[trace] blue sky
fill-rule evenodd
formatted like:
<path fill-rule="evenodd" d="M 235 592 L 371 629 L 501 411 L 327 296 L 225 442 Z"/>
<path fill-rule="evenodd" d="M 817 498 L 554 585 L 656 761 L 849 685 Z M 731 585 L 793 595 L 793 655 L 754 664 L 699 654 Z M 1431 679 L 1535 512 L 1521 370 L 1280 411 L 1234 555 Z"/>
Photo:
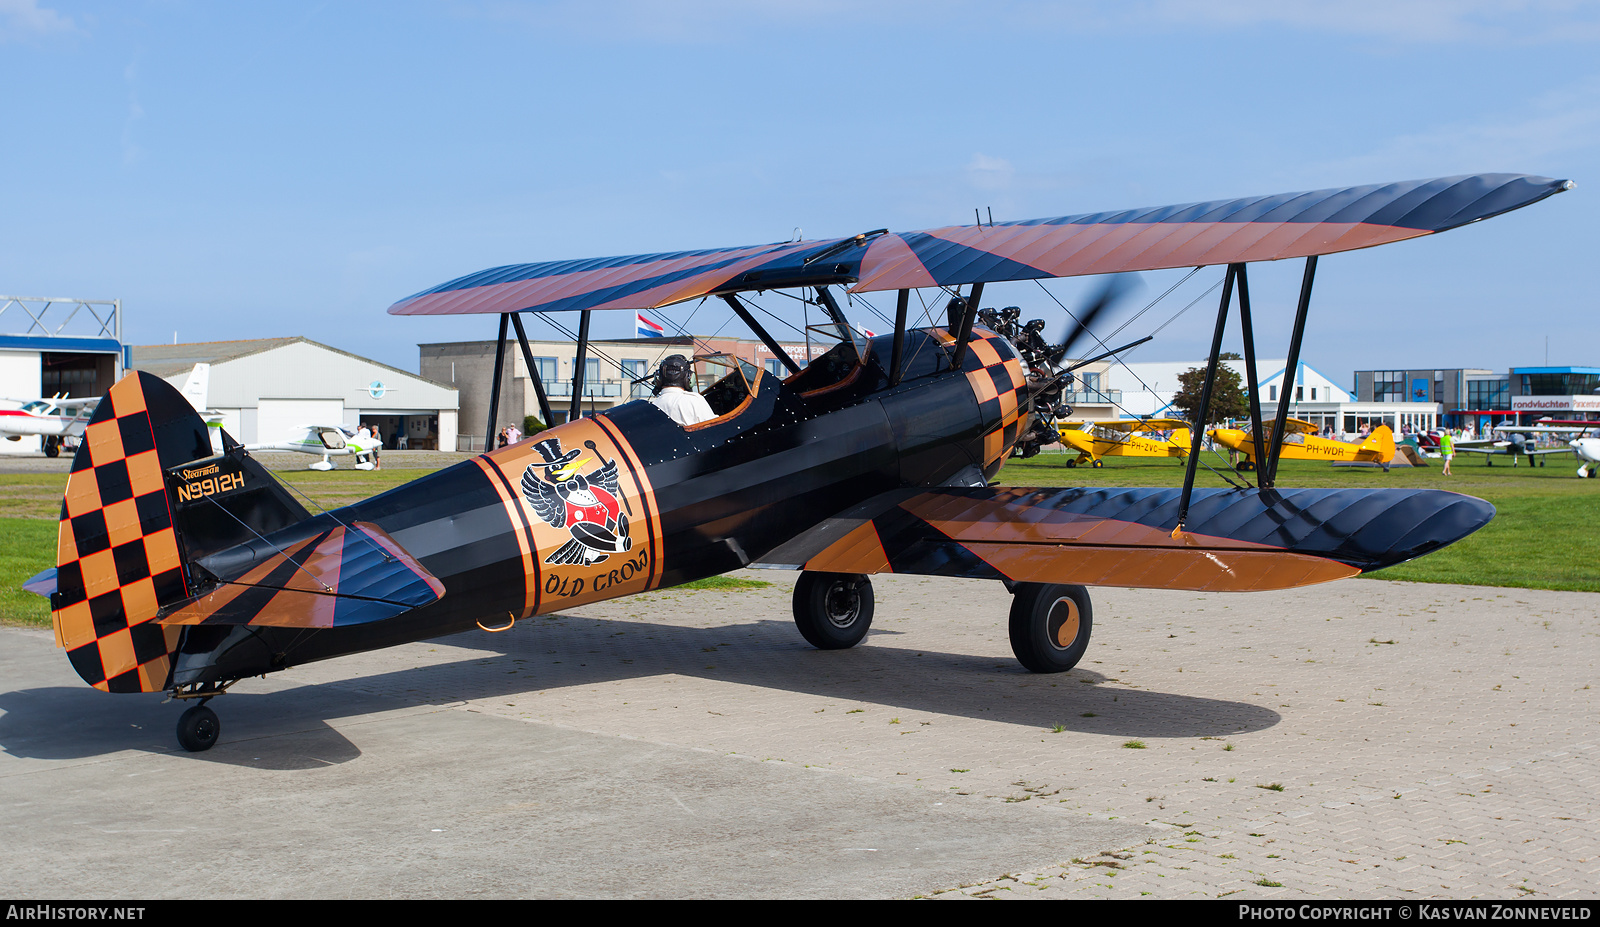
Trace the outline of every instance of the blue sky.
<path fill-rule="evenodd" d="M 800 227 L 809 238 L 970 222 L 974 207 L 992 208 L 996 219 L 1028 218 L 1474 172 L 1521 172 L 1577 180 L 1578 189 L 1509 215 L 1442 235 L 1322 260 L 1304 359 L 1343 382 L 1355 368 L 1530 366 L 1549 364 L 1600 365 L 1600 310 L 1588 275 L 1600 246 L 1600 2 L 1517 0 L 1248 0 L 1084 2 L 715 2 L 514 2 L 510 0 L 224 3 L 177 0 L 0 0 L 0 294 L 122 299 L 130 343 L 302 335 L 414 371 L 419 342 L 492 338 L 492 317 L 388 317 L 389 303 L 448 279 L 497 264 L 781 241 Z M 1301 268 L 1297 263 L 1251 267 L 1261 356 L 1282 357 Z M 1216 299 L 1208 297 L 1138 352 L 1138 361 L 1199 358 L 1208 344 Z M 1060 321 L 1052 299 L 1033 283 L 990 287 L 986 301 Z M 1221 277 L 1206 269 L 1126 332 L 1148 332 Z M 1174 272 L 1146 275 L 1128 315 L 1179 278 Z M 631 335 L 631 315 L 598 319 L 597 335 Z M 1048 290 L 1071 306 L 1089 284 L 1057 280 Z M 708 306 L 691 328 L 709 332 L 725 320 Z M 681 323 L 693 304 L 661 314 Z"/>

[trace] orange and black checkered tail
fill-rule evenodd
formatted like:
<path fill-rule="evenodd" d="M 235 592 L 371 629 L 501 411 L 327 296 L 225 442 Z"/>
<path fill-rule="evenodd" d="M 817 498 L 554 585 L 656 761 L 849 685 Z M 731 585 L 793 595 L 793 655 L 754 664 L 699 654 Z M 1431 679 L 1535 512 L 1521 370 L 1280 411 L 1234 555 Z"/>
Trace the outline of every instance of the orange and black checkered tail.
<path fill-rule="evenodd" d="M 185 546 L 174 520 L 174 496 L 168 491 L 167 470 L 213 455 L 206 424 L 178 391 L 156 376 L 133 372 L 113 386 L 92 416 L 74 460 L 63 503 L 58 538 L 56 587 L 50 601 L 57 644 L 67 649 L 73 667 L 91 685 L 109 692 L 151 692 L 165 689 L 182 628 L 162 626 L 155 621 L 162 607 L 186 599 Z"/>

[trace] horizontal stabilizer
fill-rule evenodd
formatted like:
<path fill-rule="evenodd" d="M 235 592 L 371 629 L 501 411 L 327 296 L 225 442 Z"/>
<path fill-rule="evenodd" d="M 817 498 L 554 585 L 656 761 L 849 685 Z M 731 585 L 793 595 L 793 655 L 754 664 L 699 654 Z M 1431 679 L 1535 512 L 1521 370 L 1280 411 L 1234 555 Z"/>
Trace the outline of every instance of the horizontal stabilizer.
<path fill-rule="evenodd" d="M 444 586 L 375 525 L 359 522 L 349 526 L 335 525 L 265 558 L 254 556 L 255 546 L 249 545 L 208 558 L 204 565 L 223 580 L 208 592 L 190 599 L 158 620 L 163 625 L 244 625 L 307 628 L 333 628 L 386 620 L 435 601 L 444 593 Z"/>
<path fill-rule="evenodd" d="M 1196 490 L 1184 532 L 1177 532 L 1179 489 L 1017 489 L 978 487 L 899 491 L 879 497 L 875 505 L 830 520 L 764 558 L 770 565 L 799 565 L 808 570 L 845 573 L 891 572 L 1041 582 L 1215 591 L 1254 591 L 1297 587 L 1382 569 L 1450 544 L 1485 525 L 1495 512 L 1488 502 L 1450 492 L 1406 489 Z"/>

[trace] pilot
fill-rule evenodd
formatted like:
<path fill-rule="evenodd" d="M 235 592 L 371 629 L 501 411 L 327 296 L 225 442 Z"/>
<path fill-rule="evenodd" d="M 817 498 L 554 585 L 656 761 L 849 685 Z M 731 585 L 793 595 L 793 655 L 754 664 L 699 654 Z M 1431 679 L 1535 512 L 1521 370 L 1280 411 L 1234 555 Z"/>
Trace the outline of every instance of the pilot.
<path fill-rule="evenodd" d="M 663 359 L 658 370 L 656 380 L 656 394 L 650 401 L 680 425 L 691 425 L 717 417 L 703 396 L 689 389 L 689 362 L 683 355 L 673 354 Z"/>

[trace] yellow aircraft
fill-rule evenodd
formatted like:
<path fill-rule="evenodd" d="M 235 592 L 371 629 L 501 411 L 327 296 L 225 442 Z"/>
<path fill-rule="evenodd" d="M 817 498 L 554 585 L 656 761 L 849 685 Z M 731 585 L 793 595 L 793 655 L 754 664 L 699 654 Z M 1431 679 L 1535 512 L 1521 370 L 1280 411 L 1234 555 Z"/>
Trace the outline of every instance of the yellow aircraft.
<path fill-rule="evenodd" d="M 1059 430 L 1060 442 L 1069 449 L 1077 451 L 1080 456 L 1066 460 L 1069 468 L 1088 462 L 1095 468 L 1103 467 L 1103 456 L 1158 457 L 1186 457 L 1191 443 L 1188 422 L 1178 419 L 1147 419 L 1143 420 L 1116 420 L 1068 423 L 1062 425 Z M 1161 437 L 1157 433 L 1170 432 L 1170 437 Z"/>
<path fill-rule="evenodd" d="M 1286 422 L 1286 432 L 1280 459 L 1375 462 L 1387 466 L 1395 455 L 1395 444 L 1391 428 L 1381 424 L 1362 442 L 1347 442 L 1334 439 L 1317 437 L 1318 427 L 1310 422 L 1289 418 Z M 1258 451 L 1250 433 L 1246 430 L 1218 428 L 1210 430 L 1209 435 L 1217 444 L 1242 454 L 1247 459 L 1238 465 L 1241 470 L 1253 470 Z M 1270 434 L 1269 424 L 1264 426 Z"/>

